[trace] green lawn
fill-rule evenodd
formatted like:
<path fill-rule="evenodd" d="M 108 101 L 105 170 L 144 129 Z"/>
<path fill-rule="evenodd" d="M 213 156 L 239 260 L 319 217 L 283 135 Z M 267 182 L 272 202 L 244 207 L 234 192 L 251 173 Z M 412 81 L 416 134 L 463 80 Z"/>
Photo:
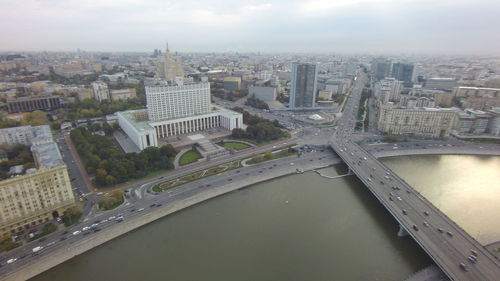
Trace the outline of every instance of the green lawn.
<path fill-rule="evenodd" d="M 201 156 L 199 153 L 193 150 L 189 150 L 191 151 L 188 151 L 181 156 L 179 160 L 179 165 L 181 166 L 192 163 L 198 160 Z"/>
<path fill-rule="evenodd" d="M 250 147 L 250 145 L 242 143 L 236 142 L 221 142 L 223 143 L 218 143 L 223 147 L 238 150 L 240 150 L 245 149 Z"/>

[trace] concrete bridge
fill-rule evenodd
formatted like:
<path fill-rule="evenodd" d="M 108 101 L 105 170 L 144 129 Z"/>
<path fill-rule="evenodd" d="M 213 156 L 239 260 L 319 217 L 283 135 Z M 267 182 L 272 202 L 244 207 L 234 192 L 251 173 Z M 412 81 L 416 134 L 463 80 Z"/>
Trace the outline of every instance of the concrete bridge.
<path fill-rule="evenodd" d="M 394 217 L 400 224 L 403 229 L 422 247 L 451 280 L 499 280 L 500 272 L 500 265 L 493 255 L 438 209 L 416 191 L 407 183 L 360 146 L 347 140 L 346 142 L 333 142 L 331 146 L 349 167 Z"/>
<path fill-rule="evenodd" d="M 338 126 L 336 131 L 330 140 L 330 144 L 332 148 L 358 177 L 399 223 L 402 231 L 408 233 L 427 253 L 451 280 L 476 280 L 487 281 L 500 280 L 500 263 L 495 257 L 473 238 L 402 179 L 382 163 L 370 152 L 351 140 L 360 96 L 366 80 L 366 76 L 360 73 L 354 86 L 348 103 L 341 119 L 337 122 Z"/>

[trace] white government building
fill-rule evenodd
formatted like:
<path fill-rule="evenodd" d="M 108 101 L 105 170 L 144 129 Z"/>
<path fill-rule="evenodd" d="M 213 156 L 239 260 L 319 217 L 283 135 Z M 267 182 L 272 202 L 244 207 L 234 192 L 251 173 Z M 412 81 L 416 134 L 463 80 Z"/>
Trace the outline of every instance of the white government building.
<path fill-rule="evenodd" d="M 182 134 L 186 134 L 218 127 L 220 127 L 230 130 L 242 127 L 243 121 L 242 114 L 215 105 L 211 105 L 210 96 L 210 84 L 207 82 L 188 84 L 184 85 L 182 79 L 176 79 L 176 85 L 170 86 L 156 86 L 146 87 L 146 91 L 147 109 L 126 111 L 117 113 L 119 124 L 121 128 L 136 145 L 141 150 L 153 146 L 158 146 L 160 139 Z"/>

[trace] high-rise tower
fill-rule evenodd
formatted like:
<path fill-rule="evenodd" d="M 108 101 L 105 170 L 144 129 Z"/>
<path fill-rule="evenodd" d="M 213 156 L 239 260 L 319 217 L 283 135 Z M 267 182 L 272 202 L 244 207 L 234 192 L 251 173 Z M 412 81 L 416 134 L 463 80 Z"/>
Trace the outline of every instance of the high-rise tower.
<path fill-rule="evenodd" d="M 292 71 L 291 88 L 289 108 L 309 108 L 314 107 L 315 103 L 316 88 L 317 80 L 317 74 L 318 68 L 316 64 L 308 63 L 292 63 Z"/>

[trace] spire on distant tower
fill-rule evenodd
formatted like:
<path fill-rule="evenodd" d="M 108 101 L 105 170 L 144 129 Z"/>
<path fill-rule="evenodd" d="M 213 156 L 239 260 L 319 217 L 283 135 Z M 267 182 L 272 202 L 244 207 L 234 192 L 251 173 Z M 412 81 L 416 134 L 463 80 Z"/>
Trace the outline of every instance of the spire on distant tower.
<path fill-rule="evenodd" d="M 168 39 L 166 42 L 166 51 L 169 52 Z"/>

